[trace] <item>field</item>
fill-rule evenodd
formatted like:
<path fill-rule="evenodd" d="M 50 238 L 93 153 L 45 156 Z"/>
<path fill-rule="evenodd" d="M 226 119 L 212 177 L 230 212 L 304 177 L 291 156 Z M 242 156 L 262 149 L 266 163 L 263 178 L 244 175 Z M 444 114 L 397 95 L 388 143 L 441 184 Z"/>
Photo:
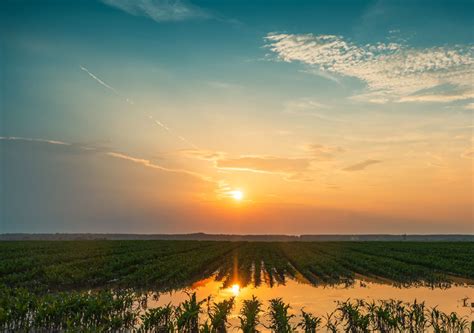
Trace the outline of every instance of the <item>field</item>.
<path fill-rule="evenodd" d="M 237 282 L 242 287 L 249 285 L 282 285 L 289 278 L 312 285 L 351 284 L 360 279 L 374 280 L 403 287 L 418 285 L 446 288 L 455 283 L 472 283 L 474 279 L 474 244 L 469 242 L 229 242 L 203 241 L 19 241 L 0 243 L 0 331 L 55 330 L 69 330 L 73 328 L 92 331 L 108 331 L 118 329 L 135 329 L 146 332 L 226 332 L 229 314 L 234 305 L 233 297 L 220 302 L 203 299 L 197 300 L 195 294 L 189 294 L 189 299 L 175 306 L 169 305 L 146 308 L 148 291 L 161 292 L 182 288 L 210 276 L 222 282 L 225 288 Z M 316 332 L 316 328 L 337 332 L 399 331 L 422 332 L 428 327 L 439 332 L 465 332 L 473 324 L 455 313 L 445 313 L 416 302 L 409 303 L 393 300 L 341 300 L 326 317 L 317 317 L 303 311 L 296 315 L 288 313 L 289 305 L 280 299 L 276 298 L 266 302 L 256 299 L 245 299 L 239 312 L 240 330 L 246 332 L 256 332 L 256 327 L 263 324 L 254 316 L 267 318 L 266 328 L 272 332 Z M 206 320 L 199 318 L 206 312 Z"/>
<path fill-rule="evenodd" d="M 241 285 L 252 282 L 258 285 L 265 279 L 270 284 L 284 281 L 287 276 L 301 275 L 312 284 L 350 282 L 358 275 L 402 284 L 443 284 L 457 281 L 461 279 L 474 280 L 474 244 L 469 242 L 444 243 L 400 242 L 222 242 L 204 241 L 78 241 L 50 242 L 36 241 L 32 242 L 0 242 L 0 283 L 8 287 L 22 287 L 37 293 L 52 291 L 85 290 L 108 287 L 137 288 L 160 290 L 169 290 L 182 287 L 216 272 L 218 278 L 224 280 L 227 286 L 235 278 L 234 271 L 238 271 L 238 278 Z"/>

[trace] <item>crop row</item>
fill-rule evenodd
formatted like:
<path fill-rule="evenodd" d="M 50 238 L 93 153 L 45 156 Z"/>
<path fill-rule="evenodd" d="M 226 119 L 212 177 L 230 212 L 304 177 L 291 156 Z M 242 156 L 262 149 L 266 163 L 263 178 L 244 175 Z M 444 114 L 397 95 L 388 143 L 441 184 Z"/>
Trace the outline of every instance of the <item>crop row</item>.
<path fill-rule="evenodd" d="M 287 277 L 301 277 L 313 284 L 351 282 L 357 277 L 363 276 L 388 280 L 401 284 L 425 283 L 442 286 L 457 277 L 474 281 L 474 243 L 355 242 L 225 242 L 203 241 L 77 241 L 55 242 L 27 242 L 0 242 L 0 283 L 12 288 L 21 287 L 40 293 L 65 290 L 87 290 L 93 288 L 143 288 L 160 290 L 178 288 L 213 274 L 227 286 L 237 279 L 241 285 L 266 283 L 270 285 L 284 282 Z"/>
<path fill-rule="evenodd" d="M 188 294 L 189 298 L 177 306 L 168 305 L 154 308 L 146 308 L 140 300 L 141 296 L 127 290 L 117 291 L 102 290 L 96 293 L 86 293 L 70 292 L 38 296 L 25 290 L 0 288 L 0 331 L 6 332 L 29 331 L 72 331 L 107 332 L 111 331 L 185 333 L 219 333 L 234 332 L 255 333 L 264 328 L 276 333 L 284 333 L 299 332 L 312 333 L 322 330 L 332 332 L 386 332 L 424 332 L 428 330 L 436 332 L 467 332 L 474 327 L 474 323 L 454 313 L 446 314 L 435 308 L 428 308 L 422 303 L 408 303 L 392 300 L 367 301 L 359 300 L 348 300 L 337 303 L 337 307 L 331 312 L 322 317 L 318 317 L 303 310 L 295 314 L 289 305 L 279 298 L 269 300 L 267 308 L 257 297 L 243 300 L 241 309 L 237 316 L 238 324 L 233 327 L 229 324 L 229 319 L 235 305 L 235 299 L 231 298 L 220 302 L 212 302 L 211 298 L 198 300 L 195 294 Z"/>

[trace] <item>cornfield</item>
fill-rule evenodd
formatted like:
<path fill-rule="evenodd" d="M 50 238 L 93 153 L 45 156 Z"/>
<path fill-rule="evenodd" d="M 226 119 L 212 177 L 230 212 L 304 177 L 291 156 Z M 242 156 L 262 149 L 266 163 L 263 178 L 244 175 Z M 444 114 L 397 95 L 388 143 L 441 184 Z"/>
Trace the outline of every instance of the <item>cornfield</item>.
<path fill-rule="evenodd" d="M 323 317 L 318 317 L 301 310 L 299 315 L 290 314 L 291 306 L 279 298 L 271 299 L 265 304 L 255 297 L 242 301 L 242 307 L 238 316 L 238 325 L 232 327 L 229 323 L 229 318 L 236 300 L 232 298 L 214 303 L 210 297 L 198 301 L 195 293 L 188 294 L 188 299 L 176 306 L 170 305 L 148 309 L 141 300 L 142 296 L 129 290 L 116 291 L 106 290 L 83 293 L 75 292 L 51 294 L 39 296 L 22 289 L 1 288 L 0 293 L 0 331 L 5 332 L 76 332 L 80 331 L 101 332 L 124 331 L 128 332 L 193 333 L 221 333 L 237 331 L 247 333 L 256 333 L 262 330 L 278 333 L 301 332 L 309 333 L 322 331 L 359 333 L 360 332 L 410 332 L 414 333 L 427 331 L 438 332 L 469 332 L 474 324 L 454 313 L 446 314 L 436 308 L 429 308 L 418 302 L 409 303 L 393 300 L 381 300 L 368 302 L 363 300 L 347 300 L 338 302 L 335 310 Z"/>

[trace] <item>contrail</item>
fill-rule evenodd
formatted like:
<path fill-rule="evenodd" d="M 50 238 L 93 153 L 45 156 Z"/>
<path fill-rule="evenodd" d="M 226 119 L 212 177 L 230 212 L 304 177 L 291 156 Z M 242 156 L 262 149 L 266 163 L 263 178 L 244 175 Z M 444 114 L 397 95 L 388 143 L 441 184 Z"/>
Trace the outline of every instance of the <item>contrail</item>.
<path fill-rule="evenodd" d="M 155 124 L 159 126 L 165 130 L 169 133 L 188 145 L 189 145 L 195 149 L 197 149 L 199 148 L 182 136 L 173 134 L 169 127 L 164 124 L 161 122 L 155 119 L 151 116 L 148 117 L 155 122 Z"/>
<path fill-rule="evenodd" d="M 120 96 L 120 95 L 117 90 L 108 84 L 92 73 L 86 68 L 82 66 L 80 66 L 81 70 L 85 71 L 86 73 L 100 84 L 112 91 L 117 95 Z"/>
<path fill-rule="evenodd" d="M 131 105 L 135 105 L 134 104 L 133 100 L 119 93 L 115 88 L 108 84 L 96 75 L 91 72 L 86 68 L 84 66 L 80 66 L 80 69 L 87 73 L 90 77 L 103 86 L 110 90 L 116 95 L 121 98 L 127 103 Z M 166 131 L 171 135 L 188 145 L 195 149 L 198 149 L 198 147 L 188 140 L 182 136 L 176 134 L 166 125 L 162 122 L 154 118 L 152 115 L 148 114 L 149 119 L 151 119 L 156 125 L 160 127 Z"/>

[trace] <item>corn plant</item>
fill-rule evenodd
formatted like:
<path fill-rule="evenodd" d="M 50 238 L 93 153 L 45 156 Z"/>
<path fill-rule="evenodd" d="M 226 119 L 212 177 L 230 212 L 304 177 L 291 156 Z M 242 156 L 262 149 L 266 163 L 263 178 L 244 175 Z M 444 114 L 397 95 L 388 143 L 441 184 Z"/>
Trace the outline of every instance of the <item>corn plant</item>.
<path fill-rule="evenodd" d="M 347 301 L 338 303 L 339 305 L 337 309 L 340 313 L 342 319 L 344 323 L 344 328 L 346 332 L 356 333 L 365 332 L 369 332 L 370 316 L 369 314 L 364 314 L 361 308 L 363 307 L 364 303 L 359 301 L 352 302 L 348 300 Z"/>
<path fill-rule="evenodd" d="M 226 333 L 227 331 L 228 317 L 234 305 L 234 298 L 230 298 L 229 300 L 225 300 L 221 302 L 217 303 L 213 303 L 208 312 L 210 323 L 211 333 Z"/>
<path fill-rule="evenodd" d="M 260 315 L 262 311 L 261 306 L 262 308 L 262 303 L 253 295 L 252 298 L 248 300 L 244 300 L 242 308 L 239 317 L 240 325 L 238 328 L 242 330 L 245 333 L 257 333 L 259 332 L 257 328 L 260 323 Z"/>
<path fill-rule="evenodd" d="M 295 316 L 288 313 L 290 306 L 283 302 L 281 298 L 270 299 L 269 315 L 269 319 L 270 323 L 268 327 L 270 329 L 274 332 L 279 333 L 287 333 L 294 332 L 295 328 L 291 325 L 290 320 Z"/>
<path fill-rule="evenodd" d="M 336 311 L 332 311 L 334 312 L 327 313 L 324 317 L 326 322 L 324 326 L 328 332 L 335 333 L 339 332 L 338 328 L 340 324 L 340 322 L 336 315 Z"/>
<path fill-rule="evenodd" d="M 317 329 L 320 327 L 321 323 L 321 318 L 313 316 L 311 313 L 308 313 L 303 310 L 301 310 L 301 317 L 302 317 L 298 326 L 302 328 L 303 329 L 305 333 L 316 333 Z"/>
<path fill-rule="evenodd" d="M 0 287 L 0 332 L 101 332 L 128 331 L 166 333 L 225 333 L 229 330 L 228 319 L 235 302 L 234 298 L 211 304 L 210 298 L 198 301 L 195 293 L 188 295 L 188 299 L 175 308 L 170 304 L 152 309 L 147 309 L 140 295 L 130 290 L 104 290 L 92 292 L 65 292 L 40 295 L 21 289 Z M 316 317 L 302 310 L 298 325 L 294 326 L 290 323 L 294 316 L 289 313 L 290 306 L 277 297 L 269 301 L 268 315 L 268 328 L 275 333 L 283 333 L 294 332 L 298 327 L 306 333 L 314 333 L 321 327 L 332 333 L 341 332 L 361 333 L 366 332 L 396 333 L 401 332 L 419 333 L 429 331 L 440 333 L 463 333 L 473 329 L 473 323 L 455 313 L 446 314 L 437 308 L 428 308 L 421 302 L 406 303 L 395 300 L 385 300 L 368 302 L 361 300 L 348 300 L 338 303 L 336 309 L 322 318 Z M 258 333 L 262 311 L 262 302 L 253 295 L 252 298 L 243 301 L 242 308 L 238 317 L 240 324 L 237 328 L 246 333 Z M 207 321 L 200 325 L 203 303 L 208 301 Z"/>
<path fill-rule="evenodd" d="M 147 309 L 145 313 L 140 316 L 142 323 L 140 330 L 142 332 L 171 333 L 175 332 L 175 324 L 173 315 L 174 309 L 170 303 L 164 306 L 151 309 Z"/>
<path fill-rule="evenodd" d="M 176 315 L 177 328 L 180 333 L 199 333 L 199 316 L 201 312 L 201 306 L 206 300 L 197 301 L 196 293 L 191 293 L 193 294 L 188 294 L 189 299 L 180 304 L 175 311 Z"/>

